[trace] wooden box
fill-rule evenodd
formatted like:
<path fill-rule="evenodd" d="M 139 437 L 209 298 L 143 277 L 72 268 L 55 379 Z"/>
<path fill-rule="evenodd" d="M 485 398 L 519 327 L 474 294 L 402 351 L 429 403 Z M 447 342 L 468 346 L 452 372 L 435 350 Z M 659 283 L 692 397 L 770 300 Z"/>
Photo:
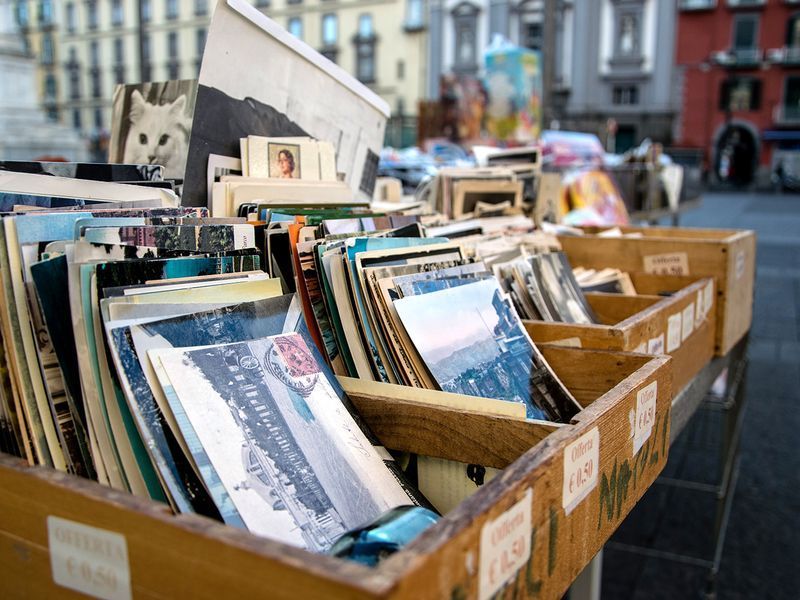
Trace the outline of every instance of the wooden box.
<path fill-rule="evenodd" d="M 715 355 L 724 356 L 751 326 L 754 285 L 756 240 L 753 230 L 702 229 L 661 227 L 621 227 L 622 233 L 640 233 L 642 238 L 601 237 L 597 235 L 602 229 L 587 227 L 587 236 L 559 236 L 559 240 L 573 267 L 582 266 L 589 268 L 615 267 L 632 272 L 684 275 L 695 277 L 714 277 L 717 293 L 717 316 L 715 340 Z"/>
<path fill-rule="evenodd" d="M 672 388 L 675 394 L 683 389 L 711 359 L 714 353 L 715 313 L 713 278 L 701 278 L 696 281 L 686 277 L 660 276 L 632 273 L 631 278 L 637 290 L 644 295 L 628 296 L 619 294 L 587 293 L 586 298 L 602 324 L 574 324 L 538 321 L 525 321 L 525 328 L 536 343 L 551 343 L 576 347 L 656 354 L 670 354 L 673 358 L 673 373 Z"/>
<path fill-rule="evenodd" d="M 468 462 L 486 463 L 505 469 L 501 475 L 485 485 L 410 545 L 373 568 L 326 556 L 313 555 L 195 515 L 173 516 L 162 506 L 42 467 L 26 467 L 19 460 L 0 455 L 0 597 L 79 597 L 54 583 L 51 559 L 111 597 L 164 598 L 410 598 L 487 598 L 505 570 L 512 575 L 504 592 L 515 597 L 558 598 L 600 548 L 663 468 L 669 447 L 671 358 L 544 346 L 544 352 L 566 385 L 586 408 L 568 425 L 554 425 L 454 410 L 391 397 L 392 385 L 378 384 L 378 393 L 351 393 L 351 398 L 387 447 Z M 48 531 L 49 517 L 61 518 L 113 534 L 110 541 L 92 528 L 80 535 L 60 536 L 69 549 L 56 551 Z M 109 567 L 115 560 L 129 566 L 130 589 L 122 569 Z M 589 490 L 585 498 L 575 502 L 579 490 Z"/>

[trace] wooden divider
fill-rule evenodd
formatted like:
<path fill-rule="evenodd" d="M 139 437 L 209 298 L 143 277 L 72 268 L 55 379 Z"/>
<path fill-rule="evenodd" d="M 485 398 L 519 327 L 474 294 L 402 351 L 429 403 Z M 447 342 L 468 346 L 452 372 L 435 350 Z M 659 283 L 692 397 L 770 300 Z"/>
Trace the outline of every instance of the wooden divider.
<path fill-rule="evenodd" d="M 586 293 L 587 299 L 604 324 L 576 324 L 536 321 L 524 321 L 525 328 L 536 343 L 555 343 L 567 341 L 573 345 L 588 348 L 661 354 L 669 354 L 674 357 L 672 386 L 676 393 L 685 387 L 713 356 L 716 309 L 711 278 L 683 277 L 636 274 L 633 278 L 635 286 L 640 285 L 649 292 L 670 293 L 669 296 L 658 295 L 626 296 L 618 294 Z M 671 318 L 673 326 L 678 319 L 678 337 L 670 346 L 669 337 Z M 686 336 L 682 326 L 686 311 L 692 311 L 691 323 Z M 707 300 L 711 302 L 710 306 L 704 305 Z"/>
<path fill-rule="evenodd" d="M 645 227 L 621 227 L 623 233 L 637 233 L 642 237 L 601 237 L 597 235 L 603 228 L 587 227 L 585 236 L 559 236 L 559 240 L 573 267 L 599 268 L 614 267 L 632 273 L 672 274 L 714 278 L 717 297 L 717 319 L 715 335 L 715 354 L 724 356 L 745 334 L 751 326 L 754 283 L 756 240 L 754 232 L 749 230 L 739 230 Z"/>

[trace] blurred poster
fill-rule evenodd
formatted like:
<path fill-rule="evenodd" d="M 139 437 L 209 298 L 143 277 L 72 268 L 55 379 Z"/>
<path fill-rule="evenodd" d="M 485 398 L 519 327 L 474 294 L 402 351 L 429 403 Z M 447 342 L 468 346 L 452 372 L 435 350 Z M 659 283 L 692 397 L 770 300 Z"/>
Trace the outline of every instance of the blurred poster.
<path fill-rule="evenodd" d="M 564 214 L 563 223 L 571 225 L 625 225 L 629 223 L 629 216 L 621 195 L 615 183 L 606 172 L 597 170 L 577 170 L 564 177 L 561 213 Z"/>
<path fill-rule="evenodd" d="M 542 73 L 540 52 L 527 49 L 506 42 L 493 44 L 485 53 L 485 86 L 488 97 L 487 116 L 487 128 L 490 135 L 500 141 L 530 142 L 538 139 L 541 129 L 542 107 Z"/>

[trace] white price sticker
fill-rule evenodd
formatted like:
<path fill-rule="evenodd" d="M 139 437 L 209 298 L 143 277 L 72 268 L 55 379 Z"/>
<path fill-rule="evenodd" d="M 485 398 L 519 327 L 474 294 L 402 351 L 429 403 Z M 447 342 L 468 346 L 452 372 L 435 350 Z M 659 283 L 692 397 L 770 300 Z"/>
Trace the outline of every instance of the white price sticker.
<path fill-rule="evenodd" d="M 714 297 L 714 281 L 712 280 L 708 282 L 703 290 L 704 317 L 708 315 L 713 305 Z"/>
<path fill-rule="evenodd" d="M 648 341 L 647 354 L 664 354 L 664 334 L 660 334 L 658 337 L 652 338 Z"/>
<path fill-rule="evenodd" d="M 126 541 L 124 535 L 53 516 L 48 516 L 47 521 L 49 549 L 53 581 L 59 585 L 103 600 L 128 600 L 132 597 L 129 565 Z"/>
<path fill-rule="evenodd" d="M 736 279 L 741 278 L 744 273 L 745 269 L 745 254 L 743 250 L 739 250 L 736 255 L 735 262 L 735 269 Z"/>
<path fill-rule="evenodd" d="M 695 308 L 695 325 L 699 326 L 701 322 L 705 319 L 704 308 L 704 302 L 703 297 L 702 290 L 698 290 L 696 295 Z"/>
<path fill-rule="evenodd" d="M 643 256 L 644 270 L 647 274 L 663 275 L 689 275 L 688 256 L 686 252 L 679 252 L 675 253 L 668 253 L 656 255 Z"/>
<path fill-rule="evenodd" d="M 562 505 L 567 515 L 596 487 L 598 479 L 600 438 L 599 428 L 595 427 L 570 444 L 565 448 L 563 461 L 564 466 Z"/>
<path fill-rule="evenodd" d="M 637 392 L 636 410 L 635 419 L 633 445 L 633 454 L 636 454 L 651 435 L 655 420 L 657 391 L 657 382 L 653 381 L 648 385 Z"/>
<path fill-rule="evenodd" d="M 582 343 L 580 337 L 573 337 L 547 342 L 548 344 L 558 346 L 576 348 L 582 348 Z"/>
<path fill-rule="evenodd" d="M 479 558 L 479 599 L 485 600 L 491 597 L 512 578 L 517 571 L 528 562 L 531 552 L 531 539 L 532 523 L 531 519 L 532 503 L 532 491 L 529 487 L 520 501 L 515 504 L 496 519 L 486 522 L 481 529 Z"/>
<path fill-rule="evenodd" d="M 681 339 L 683 343 L 689 338 L 694 330 L 694 319 L 695 307 L 694 303 L 690 303 L 683 311 L 682 320 L 682 328 Z"/>
<path fill-rule="evenodd" d="M 633 350 L 635 351 L 633 352 L 642 354 L 647 353 L 647 342 L 643 341 Z"/>
<path fill-rule="evenodd" d="M 680 312 L 673 315 L 668 318 L 667 345 L 666 349 L 668 354 L 680 347 L 681 343 L 682 325 L 681 318 L 681 314 Z"/>

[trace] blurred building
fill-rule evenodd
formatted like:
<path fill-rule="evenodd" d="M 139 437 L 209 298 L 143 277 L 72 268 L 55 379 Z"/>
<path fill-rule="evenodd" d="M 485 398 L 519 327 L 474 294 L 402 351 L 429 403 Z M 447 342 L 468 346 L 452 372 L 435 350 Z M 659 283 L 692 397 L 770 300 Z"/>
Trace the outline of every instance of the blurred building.
<path fill-rule="evenodd" d="M 545 77 L 544 97 L 553 121 L 543 125 L 599 134 L 609 150 L 621 152 L 647 138 L 667 144 L 671 142 L 673 119 L 678 105 L 672 80 L 675 31 L 675 9 L 673 2 L 650 0 L 431 0 L 428 51 L 429 71 L 426 91 L 429 97 L 437 97 L 440 75 L 447 73 L 479 75 L 483 64 L 483 54 L 494 33 L 500 33 L 517 45 L 543 51 L 545 70 L 549 64 L 553 74 Z M 551 36 L 546 36 L 547 22 L 552 22 Z"/>
<path fill-rule="evenodd" d="M 23 30 L 28 48 L 38 59 L 39 95 L 48 114 L 84 132 L 97 133 L 109 127 L 113 92 L 117 84 L 197 78 L 215 0 L 0 0 L 13 2 L 17 20 Z M 339 3 L 326 0 L 249 0 L 260 10 L 365 83 L 386 100 L 400 120 L 389 125 L 403 127 L 403 121 L 414 115 L 425 77 L 425 20 L 423 0 L 361 0 L 357 3 Z M 141 49 L 139 30 L 141 12 Z"/>
<path fill-rule="evenodd" d="M 413 145 L 414 140 L 418 99 L 423 96 L 427 69 L 426 56 L 427 26 L 424 0 L 360 0 L 356 2 L 337 2 L 333 0 L 272 0 L 263 11 L 291 32 L 366 84 L 390 105 L 392 117 L 387 127 L 387 144 L 397 146 Z"/>
<path fill-rule="evenodd" d="M 709 171 L 715 179 L 743 185 L 768 182 L 775 170 L 800 174 L 800 25 L 800 0 L 679 0 L 676 87 L 681 88 L 682 108 L 677 128 L 677 145 L 702 150 Z"/>
<path fill-rule="evenodd" d="M 53 72 L 54 46 L 51 34 L 47 27 L 50 22 L 45 8 L 41 12 L 44 25 L 41 34 L 31 41 L 23 35 L 18 25 L 19 15 L 14 12 L 14 6 L 7 0 L 0 0 L 0 157 L 7 160 L 25 160 L 38 159 L 84 161 L 87 157 L 86 144 L 74 130 L 58 123 L 54 97 L 55 76 Z M 47 59 L 36 60 L 32 52 L 34 43 L 45 54 Z M 43 96 L 44 104 L 39 104 Z"/>
<path fill-rule="evenodd" d="M 610 151 L 623 152 L 646 138 L 665 144 L 671 144 L 673 120 L 679 106 L 673 83 L 675 31 L 675 10 L 673 2 L 660 0 L 575 0 L 574 5 L 574 23 L 571 27 L 570 84 L 564 91 L 564 106 L 561 112 L 561 128 L 596 133 Z"/>

